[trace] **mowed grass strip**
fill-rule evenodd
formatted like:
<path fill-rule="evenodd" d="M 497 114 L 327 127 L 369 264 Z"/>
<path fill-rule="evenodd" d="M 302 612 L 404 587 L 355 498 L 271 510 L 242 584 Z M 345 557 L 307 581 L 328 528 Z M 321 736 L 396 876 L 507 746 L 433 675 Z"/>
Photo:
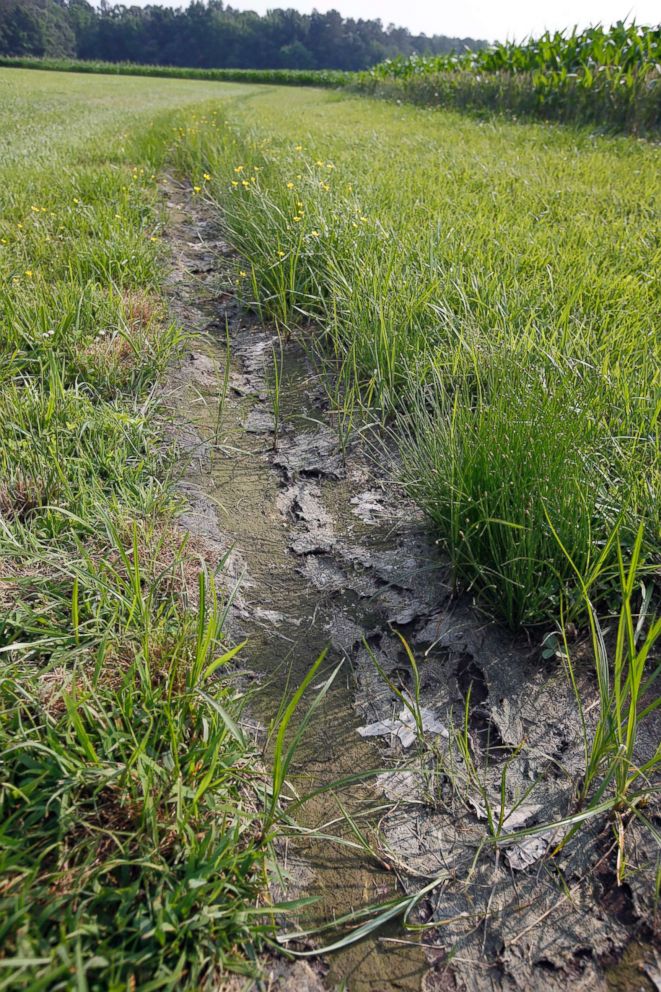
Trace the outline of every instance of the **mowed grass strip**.
<path fill-rule="evenodd" d="M 401 446 L 406 482 L 433 522 L 461 580 L 512 627 L 556 618 L 563 594 L 581 611 L 574 575 L 578 569 L 591 593 L 617 608 L 617 570 L 614 554 L 602 562 L 600 554 L 616 528 L 626 556 L 644 523 L 641 575 L 653 569 L 659 536 L 659 441 L 658 148 L 633 139 L 608 139 L 556 125 L 474 122 L 449 113 L 390 106 L 336 94 L 272 89 L 231 108 L 232 128 L 180 136 L 179 160 L 215 201 L 244 260 L 244 296 L 282 325 L 315 321 L 321 329 L 314 339 L 339 370 L 337 397 L 345 411 L 357 398 L 390 421 Z"/>
<path fill-rule="evenodd" d="M 251 745 L 236 727 L 241 703 L 221 675 L 232 654 L 223 646 L 222 607 L 212 578 L 172 525 L 175 508 L 169 474 L 171 456 L 157 433 L 153 387 L 182 342 L 182 330 L 170 323 L 159 293 L 165 262 L 158 172 L 180 117 L 209 95 L 203 84 L 65 76 L 0 72 L 2 91 L 0 181 L 0 989 L 193 989 L 220 970 L 249 970 L 245 949 L 258 943 L 264 927 L 253 914 L 264 886 L 269 839 L 264 817 L 264 783 Z"/>

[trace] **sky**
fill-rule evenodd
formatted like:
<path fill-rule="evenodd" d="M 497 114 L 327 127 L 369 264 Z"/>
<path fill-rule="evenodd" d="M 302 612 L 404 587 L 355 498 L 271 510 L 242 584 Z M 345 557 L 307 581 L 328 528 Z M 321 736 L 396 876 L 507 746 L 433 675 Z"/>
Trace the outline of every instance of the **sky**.
<path fill-rule="evenodd" d="M 276 7 L 292 7 L 304 12 L 337 9 L 345 17 L 380 18 L 385 25 L 391 23 L 408 28 L 414 33 L 438 34 L 485 39 L 489 41 L 511 39 L 519 40 L 528 35 L 541 33 L 547 28 L 554 30 L 573 26 L 586 27 L 600 22 L 609 25 L 628 15 L 641 24 L 657 24 L 661 18 L 661 5 L 657 0 L 530 0 L 425 0 L 226 0 L 235 9 L 254 10 L 260 13 Z M 173 6 L 187 6 L 188 0 L 122 0 L 128 6 L 135 2 L 142 6 L 149 2 Z"/>

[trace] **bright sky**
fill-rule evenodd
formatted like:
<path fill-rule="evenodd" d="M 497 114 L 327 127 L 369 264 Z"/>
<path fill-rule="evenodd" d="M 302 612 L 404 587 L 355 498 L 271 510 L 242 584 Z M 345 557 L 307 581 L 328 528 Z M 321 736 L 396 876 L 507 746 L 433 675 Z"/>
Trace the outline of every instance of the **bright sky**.
<path fill-rule="evenodd" d="M 228 0 L 230 6 L 244 10 L 255 10 L 260 13 L 276 7 L 293 7 L 303 12 L 336 9 L 345 17 L 380 18 L 385 26 L 389 23 L 407 27 L 414 33 L 441 34 L 452 36 L 483 38 L 489 40 L 520 39 L 530 34 L 536 35 L 548 28 L 554 30 L 573 26 L 586 27 L 600 22 L 607 25 L 628 16 L 643 24 L 657 24 L 660 18 L 659 0 L 545 0 L 460 0 L 353 0 L 244 0 Z M 169 6 L 187 6 L 187 0 L 138 0 L 141 6 L 148 2 L 164 2 Z M 129 5 L 137 0 L 123 0 Z"/>

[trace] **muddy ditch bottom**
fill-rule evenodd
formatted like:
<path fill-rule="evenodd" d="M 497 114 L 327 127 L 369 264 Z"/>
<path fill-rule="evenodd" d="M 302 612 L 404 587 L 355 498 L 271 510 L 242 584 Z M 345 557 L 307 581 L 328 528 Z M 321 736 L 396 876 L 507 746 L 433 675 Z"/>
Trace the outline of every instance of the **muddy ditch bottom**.
<path fill-rule="evenodd" d="M 313 894 L 319 901 L 298 923 L 325 922 L 406 891 L 413 893 L 435 877 L 446 879 L 422 902 L 417 919 L 431 926 L 421 942 L 397 923 L 309 968 L 300 963 L 282 972 L 277 988 L 383 992 L 387 990 L 496 989 L 654 989 L 656 960 L 648 921 L 653 915 L 648 874 L 642 872 L 613 895 L 611 839 L 602 824 L 586 828 L 564 854 L 549 864 L 542 858 L 554 838 L 495 854 L 486 847 L 484 796 L 471 787 L 450 742 L 470 691 L 470 733 L 477 762 L 484 757 L 484 794 L 499 796 L 506 761 L 506 800 L 512 811 L 510 829 L 551 820 L 563 812 L 583 755 L 575 705 L 562 668 L 485 620 L 469 602 L 452 600 L 444 566 L 418 512 L 393 485 L 385 457 L 382 468 L 354 442 L 344 452 L 329 415 L 322 385 L 299 342 L 279 344 L 274 334 L 240 309 L 230 290 L 227 260 L 231 253 L 211 219 L 174 184 L 168 188 L 173 266 L 169 286 L 173 316 L 198 336 L 167 384 L 168 402 L 177 419 L 176 439 L 186 466 L 179 489 L 188 506 L 180 521 L 223 566 L 224 583 L 237 588 L 227 622 L 233 640 L 249 639 L 241 657 L 255 687 L 250 716 L 268 727 L 325 647 L 330 651 L 314 685 L 342 664 L 332 686 L 310 724 L 289 777 L 299 795 L 370 768 L 382 773 L 359 784 L 319 795 L 296 812 L 301 826 L 355 841 L 342 818 L 345 809 L 370 839 L 375 855 L 328 841 L 291 841 L 279 851 L 289 899 Z M 419 663 L 423 724 L 430 751 L 420 754 L 410 720 L 373 659 L 401 693 L 413 693 L 413 672 L 397 632 L 404 634 Z M 282 412 L 276 429 L 272 403 L 274 354 L 281 363 Z M 623 985 L 627 948 L 643 946 L 631 985 Z M 648 836 L 634 835 L 634 855 L 642 866 L 652 860 Z M 586 672 L 584 691 L 594 691 Z"/>

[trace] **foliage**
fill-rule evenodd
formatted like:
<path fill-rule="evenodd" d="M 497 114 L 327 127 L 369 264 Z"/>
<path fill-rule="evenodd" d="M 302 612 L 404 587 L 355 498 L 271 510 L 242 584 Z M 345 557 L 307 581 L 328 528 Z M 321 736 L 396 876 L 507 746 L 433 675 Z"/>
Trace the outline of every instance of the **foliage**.
<path fill-rule="evenodd" d="M 137 106 L 134 88 L 124 81 L 110 94 L 106 82 L 68 76 L 66 91 L 49 89 L 54 78 L 5 72 L 6 98 L 0 111 L 5 146 L 0 175 L 0 601 L 0 952 L 3 989 L 196 988 L 221 971 L 250 971 L 245 953 L 272 930 L 270 915 L 255 909 L 265 888 L 270 838 L 266 823 L 265 781 L 252 743 L 237 729 L 242 703 L 225 671 L 235 652 L 224 644 L 222 596 L 200 562 L 173 523 L 175 507 L 169 464 L 157 427 L 153 387 L 181 344 L 182 332 L 168 320 L 159 295 L 163 253 L 157 172 L 173 135 L 173 113 L 205 94 L 175 82 L 164 95 L 145 79 Z M 269 824 L 278 814 L 277 796 L 269 796 Z"/>
<path fill-rule="evenodd" d="M 355 87 L 378 95 L 406 99 L 419 104 L 535 116 L 552 120 L 602 124 L 617 130 L 651 132 L 659 128 L 661 117 L 661 78 L 658 71 L 661 58 L 661 29 L 619 22 L 608 30 L 598 26 L 581 31 L 547 33 L 521 44 L 509 43 L 444 55 L 389 59 L 356 77 Z"/>
<path fill-rule="evenodd" d="M 404 458 L 406 484 L 431 518 L 460 578 L 512 626 L 556 618 L 561 594 L 581 610 L 573 575 L 546 519 L 558 530 L 585 580 L 614 526 L 619 523 L 625 548 L 632 545 L 640 519 L 646 521 L 646 553 L 654 550 L 660 525 L 659 352 L 651 315 L 658 310 L 657 288 L 652 281 L 657 149 L 626 139 L 598 139 L 545 125 L 491 124 L 300 90 L 284 103 L 275 91 L 254 97 L 245 111 L 235 104 L 229 129 L 181 136 L 178 160 L 185 170 L 214 177 L 205 187 L 250 272 L 244 290 L 261 312 L 281 325 L 319 323 L 315 344 L 333 364 L 339 421 L 356 398 L 390 423 Z M 617 595 L 613 560 L 600 571 L 596 600 Z"/>
<path fill-rule="evenodd" d="M 370 70 L 369 75 L 376 79 L 391 78 L 404 79 L 419 75 L 459 70 L 478 72 L 537 73 L 556 74 L 561 80 L 570 74 L 583 74 L 586 87 L 592 85 L 594 75 L 608 70 L 624 74 L 648 71 L 661 60 L 661 28 L 619 22 L 609 29 L 598 26 L 579 32 L 575 27 L 569 35 L 565 31 L 546 32 L 537 39 L 531 38 L 521 43 L 507 42 L 480 49 L 434 56 L 414 56 L 386 61 Z"/>
<path fill-rule="evenodd" d="M 73 56 L 88 60 L 202 68 L 289 69 L 364 69 L 385 58 L 399 54 L 448 52 L 466 45 L 477 47 L 484 43 L 468 38 L 412 36 L 406 29 L 390 26 L 385 30 L 380 21 L 344 18 L 337 12 L 302 14 L 292 9 L 274 9 L 261 16 L 251 11 L 240 11 L 215 0 L 193 2 L 186 8 L 175 9 L 151 4 L 145 7 L 119 5 L 94 7 L 85 0 L 69 0 L 68 4 L 52 0 L 0 0 L 0 55 L 21 56 Z"/>
<path fill-rule="evenodd" d="M 282 85 L 333 87 L 345 87 L 351 80 L 351 75 L 340 70 L 324 69 L 241 69 L 192 68 L 157 65 L 146 65 L 124 62 L 83 61 L 69 59 L 17 57 L 0 56 L 0 67 L 34 69 L 50 71 L 162 78 L 185 79 L 222 82 L 261 83 Z"/>

